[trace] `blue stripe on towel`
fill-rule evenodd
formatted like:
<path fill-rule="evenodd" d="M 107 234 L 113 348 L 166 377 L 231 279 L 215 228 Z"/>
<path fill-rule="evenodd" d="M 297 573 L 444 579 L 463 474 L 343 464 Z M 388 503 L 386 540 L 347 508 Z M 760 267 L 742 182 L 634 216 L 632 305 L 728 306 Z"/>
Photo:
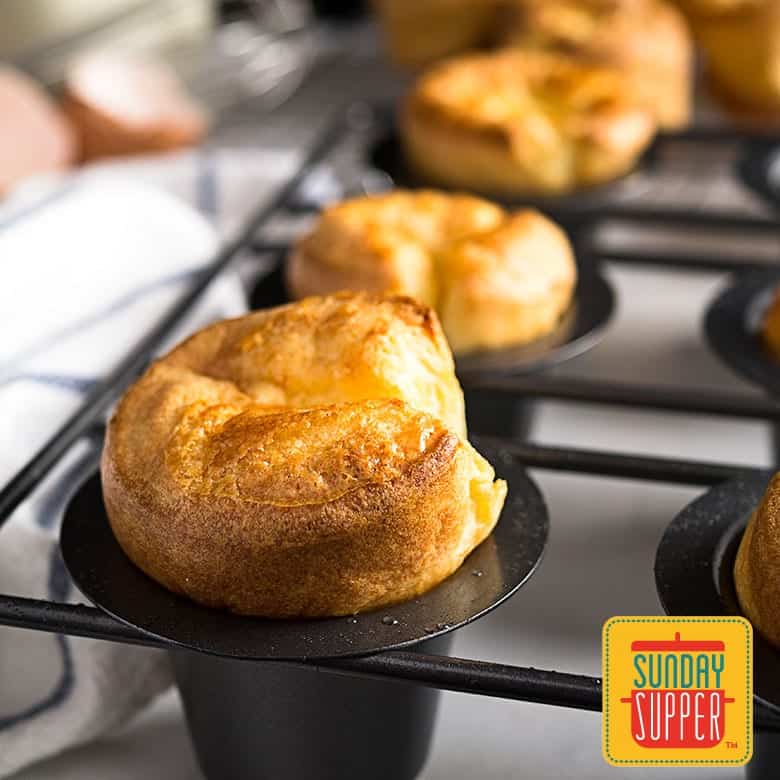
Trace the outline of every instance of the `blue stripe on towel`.
<path fill-rule="evenodd" d="M 75 684 L 75 679 L 73 659 L 68 640 L 64 635 L 57 634 L 53 637 L 61 657 L 61 670 L 58 680 L 50 692 L 38 702 L 21 711 L 8 716 L 0 717 L 0 731 L 10 728 L 61 705 L 70 696 Z M 70 580 L 60 554 L 59 547 L 55 542 L 51 551 L 48 587 L 49 598 L 55 601 L 65 601 L 70 590 Z"/>
<path fill-rule="evenodd" d="M 143 285 L 125 294 L 100 310 L 46 338 L 0 368 L 5 377 L 0 377 L 0 385 L 14 381 L 31 381 L 78 393 L 86 392 L 96 380 L 92 378 L 33 372 L 13 374 L 13 367 L 45 350 L 133 304 L 142 297 L 166 286 L 191 279 L 203 270 L 202 267 L 179 272 Z M 41 700 L 14 714 L 0 717 L 0 731 L 6 730 L 61 706 L 71 695 L 77 683 L 70 641 L 66 636 L 59 634 L 52 636 L 61 657 L 60 674 L 54 686 Z M 48 530 L 54 527 L 70 494 L 95 464 L 100 452 L 99 434 L 95 433 L 91 438 L 90 451 L 79 458 L 61 475 L 41 502 L 36 520 L 40 527 Z M 199 159 L 200 165 L 197 178 L 197 198 L 199 210 L 215 220 L 218 210 L 217 181 L 215 162 L 211 154 L 203 154 Z M 57 543 L 53 540 L 49 563 L 47 590 L 49 599 L 56 602 L 65 602 L 71 590 L 72 584 Z M 0 230 L 7 228 L 62 198 L 72 189 L 72 185 L 52 193 L 26 208 L 21 209 L 4 220 L 0 219 Z"/>
<path fill-rule="evenodd" d="M 36 703 L 12 715 L 0 717 L 0 731 L 11 728 L 27 720 L 37 717 L 43 713 L 60 706 L 67 700 L 76 684 L 76 679 L 72 654 L 68 637 L 58 634 L 53 637 L 60 655 L 61 663 L 59 678 L 49 693 Z M 68 498 L 80 483 L 82 479 L 96 464 L 100 450 L 100 443 L 94 434 L 90 442 L 90 450 L 79 458 L 61 476 L 41 504 L 37 523 L 44 528 L 53 527 Z M 55 602 L 65 602 L 73 585 L 61 556 L 59 545 L 53 541 L 49 564 L 49 570 L 47 586 L 48 598 Z"/>
<path fill-rule="evenodd" d="M 88 391 L 96 384 L 97 380 L 91 377 L 80 377 L 64 375 L 30 373 L 0 378 L 0 388 L 6 385 L 18 382 L 26 381 L 82 394 Z"/>
<path fill-rule="evenodd" d="M 218 204 L 218 182 L 215 156 L 213 152 L 204 149 L 199 151 L 196 158 L 197 170 L 195 184 L 195 202 L 199 211 L 213 221 L 217 220 L 219 211 Z"/>
<path fill-rule="evenodd" d="M 23 220 L 60 200 L 73 190 L 74 186 L 71 182 L 70 184 L 63 186 L 54 191 L 49 193 L 30 204 L 10 213 L 6 218 L 0 220 L 0 231 L 5 230 L 17 224 Z"/>
<path fill-rule="evenodd" d="M 203 267 L 181 271 L 144 284 L 124 294 L 99 310 L 71 324 L 54 334 L 47 336 L 24 352 L 0 366 L 0 381 L 14 375 L 13 366 L 25 362 L 41 352 L 50 349 L 62 341 L 124 309 L 128 308 L 144 296 L 164 287 L 177 283 L 190 280 L 203 271 Z"/>

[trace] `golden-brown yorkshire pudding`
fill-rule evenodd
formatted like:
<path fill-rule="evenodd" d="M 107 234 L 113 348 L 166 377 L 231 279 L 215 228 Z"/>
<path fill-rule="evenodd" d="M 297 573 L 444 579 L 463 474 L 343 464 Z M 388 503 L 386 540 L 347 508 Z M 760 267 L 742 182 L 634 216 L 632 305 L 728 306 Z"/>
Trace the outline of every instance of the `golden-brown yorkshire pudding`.
<path fill-rule="evenodd" d="M 742 10 L 756 7 L 765 3 L 767 0 L 676 0 L 676 4 L 687 14 L 693 19 L 696 19 L 703 16 L 712 16 L 737 10 Z"/>
<path fill-rule="evenodd" d="M 760 505 L 752 515 L 738 550 L 734 573 L 737 592 L 742 610 L 760 634 L 775 646 L 780 648 L 780 474 L 776 474 L 770 483 Z"/>
<path fill-rule="evenodd" d="M 409 67 L 424 66 L 438 59 L 483 45 L 491 39 L 494 29 L 498 8 L 502 0 L 372 0 L 374 5 L 389 54 L 398 64 Z"/>
<path fill-rule="evenodd" d="M 780 4 L 774 0 L 763 0 L 759 2 L 743 5 L 729 12 L 692 18 L 692 26 L 705 55 L 706 72 L 717 96 L 722 98 L 724 105 L 736 113 L 759 118 L 780 113 Z"/>
<path fill-rule="evenodd" d="M 563 230 L 534 210 L 509 213 L 491 202 L 466 195 L 451 195 L 434 191 L 396 191 L 387 194 L 355 198 L 325 209 L 311 231 L 297 243 L 287 262 L 287 285 L 294 298 L 346 289 L 408 294 L 437 309 L 452 350 L 458 354 L 481 348 L 497 348 L 529 342 L 553 330 L 571 302 L 577 274 L 572 250 Z"/>
<path fill-rule="evenodd" d="M 405 297 L 344 294 L 305 301 L 211 325 L 153 364 L 123 398 L 109 426 L 102 461 L 103 496 L 114 533 L 130 559 L 154 580 L 207 606 L 267 617 L 321 616 L 350 614 L 408 599 L 426 591 L 454 572 L 471 550 L 486 538 L 498 519 L 507 487 L 466 440 L 463 399 L 449 350 L 434 312 Z"/>
<path fill-rule="evenodd" d="M 774 292 L 772 301 L 765 312 L 761 326 L 761 333 L 764 343 L 771 354 L 776 360 L 780 360 L 780 288 Z"/>
<path fill-rule="evenodd" d="M 433 183 L 500 194 L 564 193 L 582 186 L 606 182 L 629 171 L 652 138 L 657 124 L 652 112 L 634 95 L 630 79 L 617 70 L 584 62 L 558 54 L 507 49 L 493 54 L 464 56 L 437 65 L 421 77 L 404 103 L 400 128 L 407 158 L 420 175 Z"/>
<path fill-rule="evenodd" d="M 691 114 L 693 49 L 686 22 L 681 13 L 663 0 L 509 0 L 502 38 L 504 43 L 528 49 L 564 53 L 591 62 L 615 66 L 631 78 L 635 93 L 653 109 L 661 126 L 665 128 L 679 128 L 688 123 Z"/>

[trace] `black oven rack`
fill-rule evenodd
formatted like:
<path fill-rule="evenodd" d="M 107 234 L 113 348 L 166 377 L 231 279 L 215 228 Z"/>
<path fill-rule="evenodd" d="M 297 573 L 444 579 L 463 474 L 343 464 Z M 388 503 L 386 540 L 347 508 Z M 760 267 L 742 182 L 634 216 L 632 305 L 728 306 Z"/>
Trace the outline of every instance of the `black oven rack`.
<path fill-rule="evenodd" d="M 262 241 L 262 232 L 273 217 L 287 209 L 303 181 L 356 129 L 349 119 L 353 112 L 340 110 L 315 140 L 297 170 L 272 198 L 258 207 L 234 240 L 224 246 L 181 298 L 105 379 L 90 392 L 82 405 L 0 492 L 0 527 L 77 440 L 91 433 L 124 388 L 141 372 L 164 337 L 184 318 L 212 281 L 245 250 L 280 250 L 280 245 Z M 476 694 L 600 712 L 602 703 L 601 678 L 436 655 L 392 651 L 373 656 L 316 662 L 317 667 L 333 673 L 407 681 L 431 687 Z M 522 398 L 552 399 L 762 420 L 773 423 L 780 421 L 780 404 L 745 394 L 729 394 L 536 376 L 474 379 L 474 387 L 486 393 Z M 537 445 L 494 438 L 489 442 L 528 467 L 687 485 L 710 486 L 750 471 L 746 466 Z M 124 624 L 96 608 L 0 594 L 0 625 L 161 648 L 164 643 Z M 646 224 L 671 224 L 692 229 L 727 230 L 776 235 L 780 225 L 775 219 L 716 212 L 696 212 L 618 204 L 600 209 L 598 214 L 584 214 L 577 209 L 546 209 L 553 215 L 576 224 L 580 241 L 604 220 L 623 219 Z M 639 253 L 606 259 L 723 271 L 746 267 L 742 258 L 709 258 L 700 256 L 664 257 Z M 732 129 L 703 128 L 663 137 L 659 141 L 764 143 L 766 139 L 740 133 Z M 759 729 L 780 732 L 780 721 L 759 707 L 754 721 Z"/>

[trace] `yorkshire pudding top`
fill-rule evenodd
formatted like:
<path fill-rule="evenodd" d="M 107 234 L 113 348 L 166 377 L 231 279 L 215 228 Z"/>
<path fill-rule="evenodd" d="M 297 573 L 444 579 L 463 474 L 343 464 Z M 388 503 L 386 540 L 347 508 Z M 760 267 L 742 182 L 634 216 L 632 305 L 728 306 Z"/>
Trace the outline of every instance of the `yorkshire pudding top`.
<path fill-rule="evenodd" d="M 765 345 L 775 360 L 780 360 L 780 287 L 774 291 L 772 300 L 764 315 L 761 325 L 761 335 Z"/>
<path fill-rule="evenodd" d="M 395 190 L 388 193 L 351 199 L 324 209 L 313 229 L 298 242 L 287 263 L 287 283 L 295 297 L 351 289 L 408 294 L 436 309 L 455 354 L 479 348 L 492 348 L 527 342 L 553 329 L 570 303 L 577 275 L 573 252 L 564 231 L 533 209 L 509 212 L 487 200 L 463 194 L 452 194 L 431 190 Z"/>
<path fill-rule="evenodd" d="M 193 336 L 155 365 L 125 397 L 116 419 L 113 446 L 127 478 L 158 484 L 165 475 L 188 493 L 218 495 L 273 504 L 329 500 L 362 481 L 382 481 L 397 473 L 406 461 L 426 449 L 430 435 L 448 430 L 466 437 L 462 393 L 453 373 L 453 360 L 433 312 L 409 299 L 379 299 L 346 294 L 316 299 L 219 323 Z M 423 412 L 435 418 L 425 423 Z"/>
<path fill-rule="evenodd" d="M 679 12 L 664 0 L 508 0 L 510 27 L 505 39 L 528 45 L 548 47 L 606 62 L 632 65 L 638 62 L 648 62 L 654 54 L 666 61 L 673 59 L 686 61 L 690 53 L 689 39 L 684 20 Z"/>
<path fill-rule="evenodd" d="M 689 122 L 692 106 L 693 46 L 686 22 L 680 11 L 663 0 L 510 0 L 502 39 L 505 44 L 544 51 L 566 53 L 588 61 L 617 67 L 631 79 L 633 94 L 652 110 L 663 128 L 677 129 Z"/>
<path fill-rule="evenodd" d="M 430 181 L 487 192 L 514 194 L 526 192 L 558 193 L 614 179 L 629 170 L 658 127 L 654 112 L 637 93 L 632 78 L 616 67 L 593 63 L 560 53 L 512 48 L 488 54 L 467 55 L 439 63 L 421 76 L 406 99 L 401 118 L 401 131 L 406 153 L 413 167 Z"/>
<path fill-rule="evenodd" d="M 499 265 L 501 261 L 497 256 L 499 230 L 508 228 L 511 218 L 501 207 L 483 199 L 467 195 L 452 195 L 431 190 L 414 191 L 394 190 L 388 193 L 354 198 L 330 206 L 321 213 L 313 229 L 297 243 L 288 272 L 288 280 L 294 294 L 299 297 L 336 291 L 322 288 L 337 283 L 336 289 L 360 289 L 376 292 L 404 293 L 430 306 L 435 306 L 449 277 L 458 275 L 451 259 L 460 243 L 466 241 L 483 245 L 484 266 L 490 257 Z"/>
<path fill-rule="evenodd" d="M 619 71 L 551 53 L 508 49 L 495 53 L 463 56 L 435 66 L 419 79 L 409 99 L 410 110 L 426 111 L 450 120 L 453 124 L 503 135 L 510 142 L 527 143 L 534 140 L 539 144 L 558 143 L 560 138 L 579 143 L 596 143 L 620 146 L 627 141 L 633 146 L 636 133 L 652 133 L 652 120 L 631 94 L 631 85 Z"/>

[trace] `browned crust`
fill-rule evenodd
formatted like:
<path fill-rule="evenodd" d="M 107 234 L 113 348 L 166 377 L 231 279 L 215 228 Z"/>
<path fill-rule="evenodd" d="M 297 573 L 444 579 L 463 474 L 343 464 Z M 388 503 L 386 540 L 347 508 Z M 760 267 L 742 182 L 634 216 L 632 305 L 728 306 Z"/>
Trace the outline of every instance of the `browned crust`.
<path fill-rule="evenodd" d="M 705 74 L 712 93 L 727 110 L 749 124 L 776 126 L 780 110 L 780 5 L 774 2 L 762 2 L 755 4 L 745 4 L 718 15 L 708 15 L 692 18 L 692 26 L 705 56 Z"/>
<path fill-rule="evenodd" d="M 159 361 L 126 393 L 109 425 L 102 461 L 103 492 L 110 522 L 119 543 L 136 565 L 158 582 L 205 605 L 269 617 L 342 615 L 400 601 L 429 589 L 454 571 L 471 549 L 488 535 L 497 519 L 506 489 L 502 482 L 493 483 L 492 468 L 440 420 L 396 397 L 384 397 L 370 376 L 371 370 L 393 371 L 386 359 L 405 359 L 403 354 L 379 357 L 385 335 L 409 344 L 419 338 L 428 357 L 445 347 L 434 314 L 410 300 L 347 295 L 318 299 L 219 323 L 195 335 Z M 365 331 L 349 319 L 327 334 L 337 355 L 317 354 L 311 361 L 342 365 L 343 377 L 333 376 L 333 385 L 346 399 L 323 405 L 312 388 L 313 406 L 303 409 L 294 382 L 321 379 L 310 369 L 288 365 L 289 371 L 308 371 L 308 376 L 282 378 L 271 358 L 288 348 L 302 351 L 299 330 L 306 327 L 327 329 L 349 306 L 369 321 Z M 461 425 L 462 399 L 454 398 L 438 411 Z M 444 375 L 441 396 L 455 393 L 454 376 Z M 443 354 L 441 371 L 452 373 L 451 358 Z M 398 319 L 387 322 L 388 308 Z"/>
<path fill-rule="evenodd" d="M 345 289 L 407 293 L 422 298 L 435 307 L 452 348 L 457 353 L 526 343 L 553 330 L 570 304 L 577 276 L 572 249 L 563 230 L 534 210 L 522 210 L 511 213 L 481 198 L 426 190 L 415 191 L 395 190 L 386 194 L 354 198 L 327 208 L 313 227 L 295 246 L 286 264 L 287 285 L 295 298 Z"/>
<path fill-rule="evenodd" d="M 539 50 L 563 53 L 591 62 L 618 67 L 631 78 L 636 92 L 655 112 L 662 127 L 674 129 L 684 126 L 689 120 L 692 108 L 693 46 L 685 19 L 677 9 L 662 0 L 508 0 L 502 34 L 502 43 Z"/>
<path fill-rule="evenodd" d="M 694 22 L 698 19 L 725 16 L 755 9 L 766 4 L 767 0 L 676 0 L 676 3 L 689 17 Z"/>
<path fill-rule="evenodd" d="M 734 569 L 735 583 L 741 608 L 759 633 L 776 647 L 780 648 L 780 474 L 775 474 L 760 505 L 752 516 L 740 545 Z"/>
<path fill-rule="evenodd" d="M 504 194 L 568 192 L 578 187 L 608 181 L 628 172 L 651 139 L 658 125 L 652 111 L 636 96 L 630 79 L 618 70 L 581 61 L 559 54 L 512 49 L 485 55 L 466 55 L 435 66 L 419 79 L 402 106 L 401 127 L 402 142 L 411 165 L 432 183 Z"/>
<path fill-rule="evenodd" d="M 776 360 L 780 360 L 780 289 L 775 291 L 773 299 L 764 316 L 761 327 L 761 335 L 765 345 Z"/>
<path fill-rule="evenodd" d="M 125 483 L 113 456 L 110 432 L 102 465 L 104 497 L 115 535 L 127 554 L 139 567 L 163 585 L 208 606 L 270 617 L 313 616 L 349 614 L 414 597 L 448 576 L 461 562 L 441 553 L 459 543 L 461 529 L 458 505 L 468 498 L 457 494 L 468 485 L 457 438 L 451 434 L 443 436 L 438 447 L 390 483 L 370 485 L 321 506 L 286 507 L 282 523 L 279 509 L 273 505 L 251 504 L 226 498 L 177 496 L 168 507 L 149 500 L 142 484 Z"/>
<path fill-rule="evenodd" d="M 512 156 L 512 139 L 509 129 L 505 126 L 488 124 L 449 112 L 446 106 L 430 104 L 421 96 L 413 91 L 407 98 L 402 107 L 402 127 L 408 139 L 415 130 L 415 125 L 419 128 L 417 132 L 434 130 L 439 133 L 446 134 L 451 137 L 454 144 L 461 145 L 479 144 L 491 148 L 493 152 L 508 157 Z"/>

